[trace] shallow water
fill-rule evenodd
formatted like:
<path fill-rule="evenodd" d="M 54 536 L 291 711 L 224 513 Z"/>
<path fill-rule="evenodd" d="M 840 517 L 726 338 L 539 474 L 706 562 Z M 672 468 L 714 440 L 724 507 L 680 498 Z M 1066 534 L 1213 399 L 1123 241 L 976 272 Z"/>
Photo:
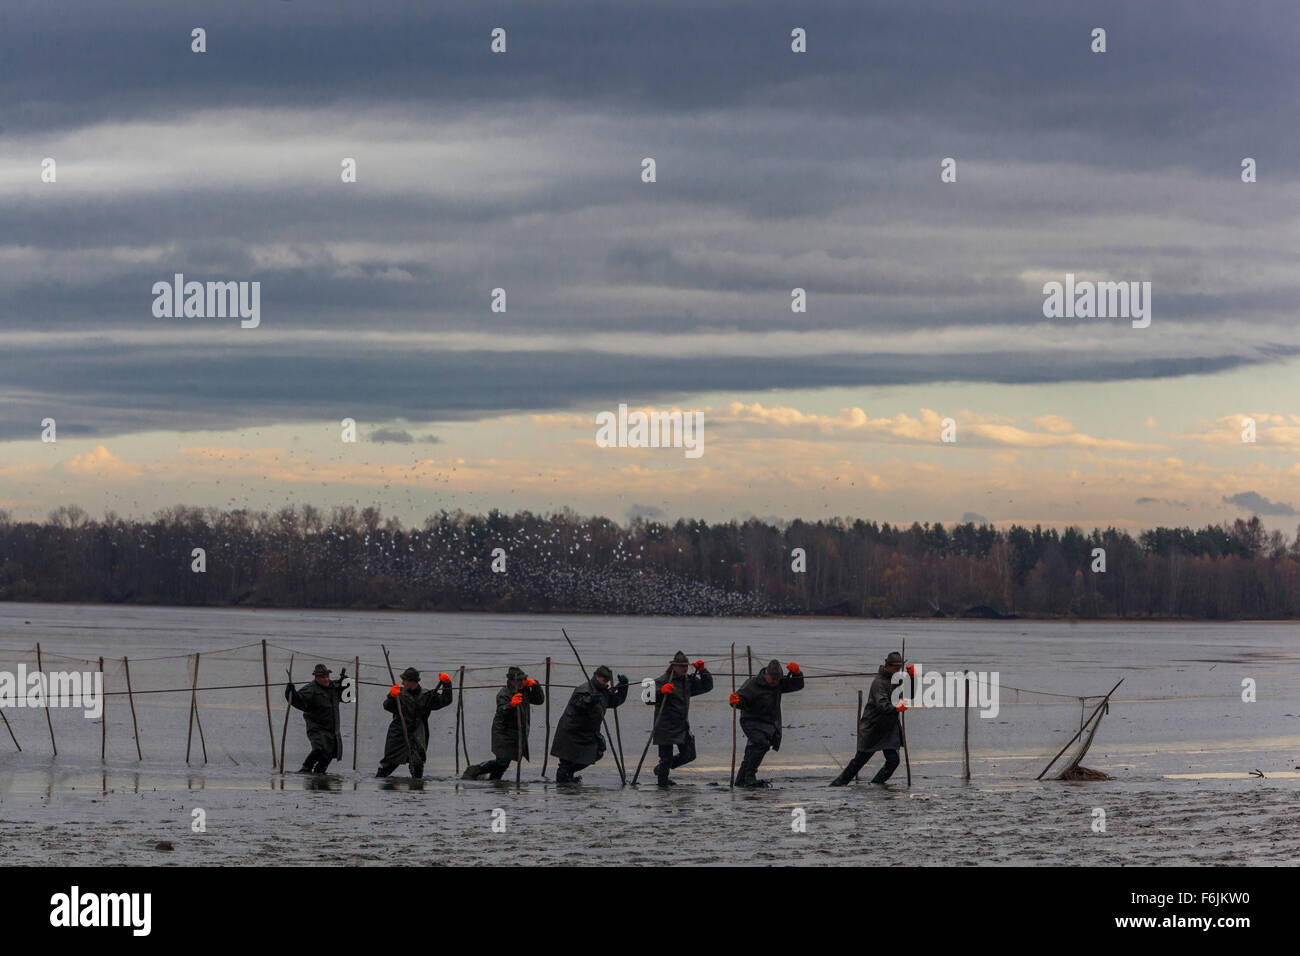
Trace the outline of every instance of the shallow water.
<path fill-rule="evenodd" d="M 7 709 L 22 754 L 0 727 L 0 852 L 15 863 L 435 863 L 580 862 L 601 846 L 626 863 L 661 863 L 666 833 L 684 828 L 700 839 L 672 842 L 673 862 L 706 864 L 865 863 L 978 864 L 1291 863 L 1300 853 L 1300 814 L 1295 810 L 1300 762 L 1300 645 L 1295 624 L 1075 624 L 1037 622 L 648 619 L 171 609 L 0 604 L 0 669 L 34 668 L 38 640 L 46 671 L 105 656 L 109 694 L 126 689 L 120 658 L 128 655 L 143 759 L 137 759 L 128 702 L 121 694 L 106 698 L 106 726 L 65 709 Z M 633 680 L 661 672 L 675 649 L 710 661 L 718 687 L 691 704 L 700 759 L 674 773 L 681 785 L 665 792 L 651 785 L 651 753 L 639 787 L 622 789 L 611 756 L 583 773 L 584 786 L 570 790 L 541 779 L 545 712 L 537 707 L 522 784 L 461 783 L 455 776 L 455 706 L 433 713 L 425 781 L 372 778 L 389 717 L 379 708 L 388 678 L 379 644 L 386 644 L 397 671 L 413 663 L 435 682 L 437 671 L 466 667 L 464 702 L 470 757 L 486 760 L 493 697 L 510 663 L 543 680 L 545 656 L 551 655 L 555 722 L 578 673 L 559 627 L 566 627 L 589 668 L 604 662 Z M 920 707 L 907 715 L 913 786 L 901 766 L 888 787 L 825 785 L 852 752 L 857 693 L 870 678 L 827 675 L 871 670 L 906 635 L 908 657 L 928 670 L 997 670 L 1004 688 L 996 718 L 971 717 L 972 783 L 961 781 L 962 709 Z M 262 674 L 261 639 L 267 639 L 276 756 L 284 718 L 283 673 L 293 650 L 295 683 L 306 682 L 312 663 L 362 657 L 356 771 L 352 770 L 353 706 L 344 704 L 345 756 L 328 779 L 275 773 Z M 770 656 L 799 661 L 810 679 L 806 690 L 785 699 L 785 742 L 759 772 L 775 784 L 771 791 L 740 792 L 727 789 L 731 752 L 729 646 L 734 640 L 743 681 L 747 643 L 759 664 Z M 1082 695 L 1101 695 L 1124 677 L 1085 763 L 1116 778 L 1087 784 L 1033 780 L 1079 727 Z M 619 720 L 630 777 L 648 733 L 651 710 L 636 699 L 636 686 Z M 191 663 L 184 654 L 201 652 L 198 704 L 203 736 L 189 732 Z M 285 763 L 296 768 L 307 748 L 299 713 L 290 717 Z M 1257 702 L 1241 701 L 1244 678 L 1257 683 Z M 191 830 L 196 807 L 204 811 L 205 832 Z M 1105 813 L 1105 832 L 1094 832 L 1098 808 Z"/>

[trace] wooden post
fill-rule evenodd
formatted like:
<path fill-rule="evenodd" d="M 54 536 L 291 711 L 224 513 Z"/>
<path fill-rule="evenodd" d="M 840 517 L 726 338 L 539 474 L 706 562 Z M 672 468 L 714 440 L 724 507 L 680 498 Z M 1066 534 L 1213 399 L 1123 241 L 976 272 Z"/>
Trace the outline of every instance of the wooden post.
<path fill-rule="evenodd" d="M 854 718 L 854 739 L 856 740 L 858 725 L 858 721 L 863 711 L 863 693 L 860 688 L 857 693 L 857 711 Z M 856 749 L 856 742 L 855 744 L 855 751 Z"/>
<path fill-rule="evenodd" d="M 748 675 L 751 679 L 753 676 L 753 669 L 752 652 L 751 647 L 747 644 L 746 651 L 748 666 Z"/>
<path fill-rule="evenodd" d="M 463 711 L 463 664 L 458 675 L 459 681 L 455 717 L 453 741 L 453 747 L 455 762 L 455 772 L 458 778 L 460 774 L 460 747 L 461 727 Z"/>
<path fill-rule="evenodd" d="M 901 714 L 900 727 L 900 736 L 904 754 L 908 788 L 911 784 L 910 755 L 908 750 L 905 726 L 906 722 L 906 710 Z M 906 670 L 907 664 L 904 638 L 900 653 L 902 654 L 905 677 L 909 690 L 908 701 L 915 690 L 913 680 Z"/>
<path fill-rule="evenodd" d="M 198 716 L 197 705 L 197 683 L 199 670 L 200 654 L 196 652 L 194 656 L 194 671 L 192 685 L 191 707 L 189 729 L 187 733 L 187 747 L 186 762 L 189 764 L 192 744 L 192 735 L 195 722 L 198 721 L 204 763 L 207 763 L 206 747 L 201 725 L 201 720 Z"/>
<path fill-rule="evenodd" d="M 3 708 L 0 708 L 0 718 L 2 718 L 9 733 L 18 751 L 21 752 L 22 748 L 18 743 L 10 725 L 6 715 L 4 713 Z"/>
<path fill-rule="evenodd" d="M 545 778 L 549 754 L 550 724 L 551 684 L 551 659 L 548 655 L 545 664 L 545 727 L 544 760 L 541 777 Z"/>
<path fill-rule="evenodd" d="M 972 682 L 969 671 L 965 677 L 966 689 L 964 704 L 963 760 L 963 779 L 967 781 L 971 779 L 969 752 L 969 719 L 971 688 Z"/>
<path fill-rule="evenodd" d="M 517 748 L 516 771 L 516 786 L 518 791 L 521 787 L 522 750 L 523 740 L 522 717 L 521 705 L 515 707 L 517 728 Z"/>
<path fill-rule="evenodd" d="M 359 709 L 359 688 L 360 684 L 359 663 L 359 656 L 354 656 L 354 679 L 353 690 L 354 698 L 353 702 L 354 706 L 354 734 L 353 757 L 353 766 L 354 772 L 357 768 L 357 751 L 358 731 Z"/>
<path fill-rule="evenodd" d="M 731 771 L 729 781 L 729 789 L 734 789 L 734 785 L 736 766 L 737 738 L 737 709 L 733 704 L 732 708 L 733 718 L 733 733 L 731 763 Z M 736 694 L 735 643 L 731 643 L 731 664 L 732 694 Z"/>
<path fill-rule="evenodd" d="M 654 736 L 657 731 L 660 722 L 667 709 L 667 695 L 662 695 L 658 713 L 653 723 L 651 731 L 632 780 L 632 785 L 635 786 Z"/>
<path fill-rule="evenodd" d="M 101 763 L 105 762 L 106 754 L 106 698 L 103 698 L 104 704 L 101 715 Z M 99 659 L 99 669 L 102 682 L 104 671 L 104 660 L 102 656 Z M 101 684 L 101 694 L 103 690 L 103 684 Z"/>
<path fill-rule="evenodd" d="M 47 699 L 44 709 L 52 745 L 54 756 L 58 756 L 57 746 L 54 735 L 50 713 L 49 701 Z M 38 671 L 41 675 L 42 683 L 44 680 L 44 674 L 40 644 L 38 641 L 36 647 L 38 662 Z"/>
<path fill-rule="evenodd" d="M 621 766 L 625 766 L 625 760 L 621 738 L 621 729 L 619 715 L 619 709 L 615 707 L 614 711 L 615 733 L 617 738 L 618 750 L 618 761 Z"/>
<path fill-rule="evenodd" d="M 465 673 L 465 666 L 461 664 L 458 675 L 458 706 L 461 717 L 459 724 L 460 739 L 459 744 L 464 756 L 467 768 L 471 765 L 467 742 L 467 734 L 466 721 L 464 717 L 464 696 L 463 685 Z M 455 747 L 457 742 L 453 741 Z"/>
<path fill-rule="evenodd" d="M 142 760 L 142 755 L 133 697 L 133 693 L 129 671 L 129 660 L 124 656 L 123 660 L 125 676 L 126 680 L 134 733 L 137 750 L 138 760 Z"/>
<path fill-rule="evenodd" d="M 280 748 L 279 769 L 282 777 L 286 771 L 284 759 L 285 751 L 285 742 L 287 735 L 287 728 L 291 707 L 292 709 L 292 694 L 290 700 L 286 702 L 286 709 L 283 724 Z M 291 653 L 291 657 L 287 673 L 289 679 L 289 683 L 292 684 L 292 666 L 295 655 Z"/>
<path fill-rule="evenodd" d="M 200 655 L 196 651 L 195 658 L 195 687 L 193 691 L 193 701 L 195 721 L 200 737 L 204 765 L 208 762 L 206 751 L 206 747 L 205 738 L 201 723 L 201 715 L 198 710 L 197 705 L 197 696 L 196 689 Z"/>
<path fill-rule="evenodd" d="M 274 734 L 269 697 L 269 674 L 267 660 L 267 643 L 264 638 L 261 642 L 264 677 L 265 705 L 270 741 L 273 770 L 277 769 Z"/>
<path fill-rule="evenodd" d="M 192 745 L 193 724 L 195 708 L 194 693 L 197 682 L 197 668 L 192 677 L 192 693 L 191 708 L 189 714 L 189 720 L 187 732 L 187 745 L 186 762 L 189 764 Z"/>

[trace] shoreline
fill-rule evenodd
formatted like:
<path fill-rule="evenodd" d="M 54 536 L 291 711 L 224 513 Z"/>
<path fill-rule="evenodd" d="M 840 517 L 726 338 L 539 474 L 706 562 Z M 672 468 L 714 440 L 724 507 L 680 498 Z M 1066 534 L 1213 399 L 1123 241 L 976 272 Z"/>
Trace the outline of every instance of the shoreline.
<path fill-rule="evenodd" d="M 579 611 L 501 610 L 471 609 L 444 610 L 383 607 L 368 608 L 342 607 L 226 605 L 67 601 L 53 602 L 0 600 L 0 608 L 26 606 L 47 608 L 70 607 L 189 610 L 332 613 L 339 614 L 446 615 L 481 615 L 487 617 L 615 618 L 648 620 L 797 621 L 908 623 L 915 624 L 941 622 L 1002 624 L 1020 622 L 1082 624 L 1102 623 L 1147 624 L 1201 624 L 1221 626 L 1228 624 L 1300 624 L 1300 618 L 1274 618 L 1132 617 L 1079 617 L 1045 616 L 1028 614 L 1000 617 L 947 615 L 933 616 L 864 617 L 848 615 L 784 614 L 750 615 L 664 615 L 628 613 L 599 613 Z"/>

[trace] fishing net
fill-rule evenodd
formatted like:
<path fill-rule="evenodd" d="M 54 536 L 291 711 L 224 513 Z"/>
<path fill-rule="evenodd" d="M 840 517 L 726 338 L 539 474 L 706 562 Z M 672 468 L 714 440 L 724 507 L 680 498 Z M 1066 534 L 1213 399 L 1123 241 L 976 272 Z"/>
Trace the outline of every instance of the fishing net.
<path fill-rule="evenodd" d="M 339 710 L 344 755 L 330 771 L 370 773 L 379 764 L 392 716 L 381 707 L 396 674 L 411 665 L 421 671 L 423 687 L 435 688 L 441 671 L 453 678 L 454 703 L 430 715 L 426 774 L 447 774 L 490 758 L 490 733 L 497 691 L 504 685 L 507 665 L 516 664 L 549 689 L 549 704 L 532 708 L 528 774 L 556 766 L 547 753 L 549 739 L 574 687 L 587 678 L 571 658 L 494 660 L 501 654 L 488 647 L 468 665 L 435 658 L 436 644 L 417 653 L 393 650 L 391 670 L 373 641 L 339 637 L 302 647 L 260 640 L 217 650 L 143 656 L 80 657 L 43 650 L 0 651 L 0 672 L 102 674 L 102 713 L 90 715 L 78 707 L 3 707 L 8 729 L 0 727 L 0 762 L 15 739 L 25 754 L 50 756 L 57 750 L 60 773 L 93 768 L 146 768 L 212 775 L 266 772 L 299 767 L 310 749 L 301 711 L 289 711 L 283 691 L 291 673 L 296 688 L 309 682 L 314 664 L 325 664 L 338 680 L 346 668 L 352 691 Z M 1067 772 L 1067 779 L 1102 779 L 1078 764 L 1096 732 L 1077 733 L 1101 698 L 1001 686 L 995 715 L 977 691 L 967 708 L 962 697 L 912 709 L 906 717 L 914 774 L 955 778 L 965 771 L 964 741 L 969 740 L 971 774 L 1032 779 L 1063 749 L 1051 773 Z M 861 705 L 875 673 L 854 669 L 854 661 L 829 655 L 804 668 L 806 688 L 784 704 L 784 744 L 764 765 L 802 771 L 837 772 L 853 755 Z M 701 756 L 675 773 L 682 778 L 713 776 L 728 769 L 732 731 L 731 689 L 762 669 L 770 654 L 752 647 L 737 655 L 734 683 L 729 648 L 704 656 L 715 681 L 713 693 L 692 699 L 689 717 Z M 654 708 L 645 705 L 644 680 L 657 677 L 668 667 L 660 648 L 618 655 L 631 684 L 626 705 L 606 715 L 613 750 L 622 742 L 624 773 L 631 778 L 648 739 Z M 187 635 L 176 632 L 168 639 L 184 647 Z M 646 757 L 650 767 L 658 758 L 653 746 Z M 602 765 L 616 773 L 613 760 Z"/>

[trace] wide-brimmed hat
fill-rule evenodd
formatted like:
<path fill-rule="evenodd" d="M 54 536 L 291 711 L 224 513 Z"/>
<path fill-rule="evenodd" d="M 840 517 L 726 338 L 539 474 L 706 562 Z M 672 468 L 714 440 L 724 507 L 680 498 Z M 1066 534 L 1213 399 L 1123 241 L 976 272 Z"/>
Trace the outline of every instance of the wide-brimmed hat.
<path fill-rule="evenodd" d="M 313 676 L 323 675 L 327 676 L 331 674 L 331 671 L 324 664 L 316 664 L 312 672 Z"/>
<path fill-rule="evenodd" d="M 409 667 L 404 670 L 400 676 L 404 680 L 408 680 L 418 682 L 420 679 L 420 672 L 413 667 Z"/>
<path fill-rule="evenodd" d="M 685 665 L 690 663 L 684 652 L 679 650 L 672 659 L 671 663 L 674 665 Z"/>
<path fill-rule="evenodd" d="M 889 653 L 885 661 L 886 666 L 902 666 L 904 663 L 904 659 L 901 653 L 895 651 Z"/>

